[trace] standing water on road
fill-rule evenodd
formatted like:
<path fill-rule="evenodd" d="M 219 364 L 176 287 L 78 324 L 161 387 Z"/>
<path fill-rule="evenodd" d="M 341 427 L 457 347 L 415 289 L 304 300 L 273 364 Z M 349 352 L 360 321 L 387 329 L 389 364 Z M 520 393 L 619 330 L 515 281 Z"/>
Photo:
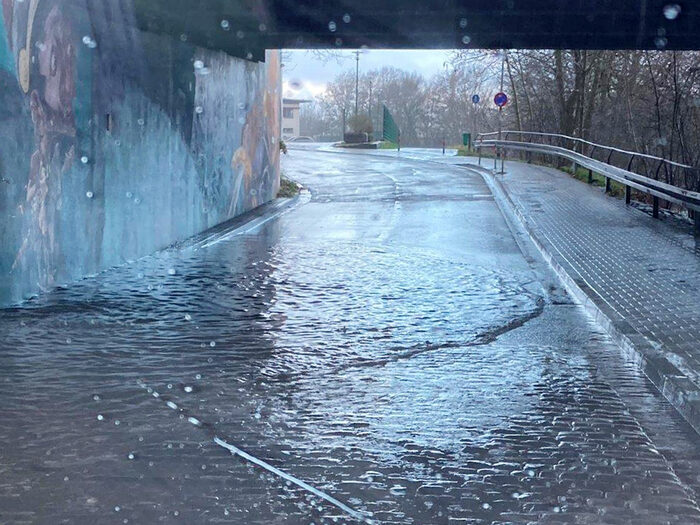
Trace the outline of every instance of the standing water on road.
<path fill-rule="evenodd" d="M 3 402 L 0 412 L 0 523 L 356 523 L 360 517 L 376 523 L 699 523 L 697 440 L 592 323 L 522 255 L 485 183 L 477 173 L 439 163 L 374 155 L 292 150 L 283 167 L 311 189 L 311 198 L 254 229 L 221 236 L 213 241 L 172 249 L 104 273 L 0 314 L 0 390 Z M 214 436 L 343 503 L 351 512 L 215 443 Z"/>

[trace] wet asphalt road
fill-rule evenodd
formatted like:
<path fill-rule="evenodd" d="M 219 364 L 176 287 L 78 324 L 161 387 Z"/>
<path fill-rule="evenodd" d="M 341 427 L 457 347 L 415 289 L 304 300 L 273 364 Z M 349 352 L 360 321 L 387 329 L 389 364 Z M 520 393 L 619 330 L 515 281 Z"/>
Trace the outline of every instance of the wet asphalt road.
<path fill-rule="evenodd" d="M 700 523 L 698 439 L 579 308 L 571 303 L 532 253 L 522 253 L 486 184 L 477 173 L 431 159 L 426 151 L 395 155 L 294 150 L 283 160 L 283 171 L 312 189 L 296 206 L 258 226 L 145 258 L 0 314 L 0 440 L 0 523 L 188 523 L 288 524 L 357 523 L 347 512 L 214 443 L 215 436 L 318 488 L 374 523 Z"/>

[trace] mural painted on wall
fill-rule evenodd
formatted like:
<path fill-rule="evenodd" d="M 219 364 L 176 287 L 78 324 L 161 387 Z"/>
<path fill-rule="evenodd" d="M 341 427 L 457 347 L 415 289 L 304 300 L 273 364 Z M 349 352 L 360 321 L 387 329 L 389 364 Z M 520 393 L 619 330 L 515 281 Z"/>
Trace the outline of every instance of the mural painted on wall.
<path fill-rule="evenodd" d="M 135 23 L 131 0 L 96 2 L 88 0 L 2 0 L 0 33 L 0 227 L 2 246 L 0 253 L 0 305 L 14 303 L 34 293 L 151 252 L 206 229 L 273 198 L 279 186 L 279 151 L 276 141 L 279 128 L 280 68 L 278 52 L 267 52 L 263 64 L 191 45 L 184 33 L 180 38 L 141 31 Z"/>

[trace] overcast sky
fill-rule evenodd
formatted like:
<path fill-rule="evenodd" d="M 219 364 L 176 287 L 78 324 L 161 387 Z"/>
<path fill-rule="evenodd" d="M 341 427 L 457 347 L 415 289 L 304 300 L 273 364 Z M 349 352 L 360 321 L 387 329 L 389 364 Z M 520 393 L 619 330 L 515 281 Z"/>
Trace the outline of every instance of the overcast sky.
<path fill-rule="evenodd" d="M 325 90 L 325 85 L 341 72 L 355 69 L 355 56 L 352 50 L 344 50 L 338 52 L 339 57 L 328 60 L 324 60 L 305 50 L 284 50 L 283 80 L 284 84 L 284 96 L 298 98 L 312 98 Z M 452 52 L 448 50 L 364 50 L 360 57 L 360 73 L 386 66 L 394 66 L 409 71 L 416 72 L 428 77 L 444 68 L 444 64 Z"/>

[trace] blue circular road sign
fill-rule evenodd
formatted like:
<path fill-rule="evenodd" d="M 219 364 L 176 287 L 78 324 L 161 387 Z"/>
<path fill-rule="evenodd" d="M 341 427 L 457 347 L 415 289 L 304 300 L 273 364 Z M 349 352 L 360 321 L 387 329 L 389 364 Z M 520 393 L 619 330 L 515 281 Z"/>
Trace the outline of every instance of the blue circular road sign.
<path fill-rule="evenodd" d="M 494 97 L 494 103 L 500 108 L 504 107 L 507 103 L 508 102 L 508 98 L 506 94 L 502 92 L 498 92 Z"/>
<path fill-rule="evenodd" d="M 474 104 L 478 104 L 480 102 L 480 98 L 478 94 L 474 94 L 471 98 L 471 99 Z"/>

